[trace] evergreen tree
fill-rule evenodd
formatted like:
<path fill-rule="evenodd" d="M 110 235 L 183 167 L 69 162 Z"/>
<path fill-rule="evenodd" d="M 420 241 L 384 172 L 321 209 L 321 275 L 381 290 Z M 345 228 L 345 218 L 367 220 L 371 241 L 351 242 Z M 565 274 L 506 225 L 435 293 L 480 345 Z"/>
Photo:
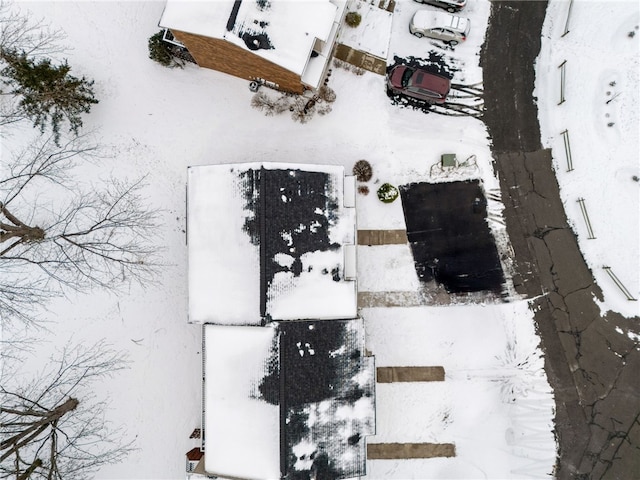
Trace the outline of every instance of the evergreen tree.
<path fill-rule="evenodd" d="M 169 45 L 163 41 L 163 30 L 149 37 L 148 43 L 149 53 L 149 58 L 159 63 L 164 66 L 171 66 L 173 62 L 173 57 Z"/>
<path fill-rule="evenodd" d="M 65 118 L 68 122 L 71 131 L 77 134 L 82 124 L 81 113 L 89 113 L 92 105 L 98 103 L 93 91 L 93 81 L 88 81 L 85 77 L 79 78 L 70 75 L 71 68 L 66 61 L 58 66 L 52 65 L 51 60 L 47 58 L 36 60 L 29 58 L 23 53 L 0 51 L 0 57 L 6 65 L 1 72 L 3 83 L 11 89 L 7 92 L 18 99 L 18 108 L 27 117 L 42 131 L 50 124 L 57 145 L 60 137 L 60 127 Z"/>
<path fill-rule="evenodd" d="M 191 57 L 185 49 L 170 44 L 164 40 L 164 31 L 162 30 L 148 38 L 149 58 L 164 66 L 171 68 L 179 67 L 183 69 L 186 52 L 186 56 Z"/>

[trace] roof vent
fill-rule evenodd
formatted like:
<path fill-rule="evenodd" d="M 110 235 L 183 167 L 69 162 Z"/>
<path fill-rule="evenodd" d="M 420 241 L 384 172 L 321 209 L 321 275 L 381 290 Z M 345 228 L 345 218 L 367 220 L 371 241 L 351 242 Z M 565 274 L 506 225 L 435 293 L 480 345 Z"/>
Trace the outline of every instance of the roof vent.
<path fill-rule="evenodd" d="M 242 38 L 248 48 L 253 51 L 261 49 L 269 49 L 273 48 L 266 34 L 255 34 L 243 33 Z"/>

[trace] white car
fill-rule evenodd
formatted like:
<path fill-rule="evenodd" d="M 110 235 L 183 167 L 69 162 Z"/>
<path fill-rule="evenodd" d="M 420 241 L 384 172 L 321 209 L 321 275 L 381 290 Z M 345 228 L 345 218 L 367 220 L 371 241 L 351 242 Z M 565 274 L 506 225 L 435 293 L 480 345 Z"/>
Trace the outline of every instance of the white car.
<path fill-rule="evenodd" d="M 466 0 L 415 0 L 416 2 L 426 4 L 433 5 L 437 7 L 445 9 L 450 12 L 457 12 L 464 8 L 466 4 Z"/>
<path fill-rule="evenodd" d="M 412 34 L 418 37 L 427 37 L 441 40 L 453 46 L 466 40 L 470 27 L 470 20 L 466 18 L 461 17 L 443 12 L 427 10 L 418 10 L 414 15 L 411 21 L 409 29 Z"/>

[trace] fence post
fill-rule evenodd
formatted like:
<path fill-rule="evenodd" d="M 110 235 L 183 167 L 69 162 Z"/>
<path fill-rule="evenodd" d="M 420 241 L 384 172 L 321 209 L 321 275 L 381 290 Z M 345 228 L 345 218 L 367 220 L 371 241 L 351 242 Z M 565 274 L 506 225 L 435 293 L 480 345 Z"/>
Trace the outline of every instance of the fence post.
<path fill-rule="evenodd" d="M 573 167 L 571 150 L 570 146 L 568 129 L 567 129 L 561 133 L 563 137 L 566 157 L 567 163 L 567 172 L 569 172 L 573 171 Z"/>
<path fill-rule="evenodd" d="M 565 98 L 564 94 L 565 88 L 565 68 L 567 61 L 565 60 L 558 66 L 559 70 L 560 68 L 561 80 L 560 102 L 557 104 L 560 105 L 565 102 Z"/>
<path fill-rule="evenodd" d="M 585 204 L 584 202 L 585 202 L 583 198 L 580 198 L 577 200 L 580 205 L 580 206 L 586 225 L 589 239 L 595 239 L 594 233 L 592 227 Z"/>
<path fill-rule="evenodd" d="M 637 299 L 633 297 L 626 287 L 625 287 L 615 274 L 613 272 L 610 267 L 606 266 L 602 267 L 609 275 L 614 282 L 623 293 L 629 301 L 637 301 Z"/>
<path fill-rule="evenodd" d="M 563 37 L 569 33 L 569 22 L 573 1 L 574 0 L 570 0 L 567 12 L 566 20 L 563 34 L 560 36 Z"/>

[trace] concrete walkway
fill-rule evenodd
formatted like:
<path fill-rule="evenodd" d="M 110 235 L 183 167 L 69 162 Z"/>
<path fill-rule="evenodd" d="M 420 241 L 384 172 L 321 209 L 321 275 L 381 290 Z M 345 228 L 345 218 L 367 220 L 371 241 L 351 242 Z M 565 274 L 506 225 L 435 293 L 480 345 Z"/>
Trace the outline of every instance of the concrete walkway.
<path fill-rule="evenodd" d="M 407 230 L 358 230 L 358 245 L 366 245 L 370 246 L 377 245 L 403 245 L 409 242 L 407 238 Z"/>
<path fill-rule="evenodd" d="M 358 308 L 414 307 L 428 305 L 446 305 L 452 303 L 452 297 L 445 289 L 434 281 L 423 286 L 420 290 L 414 291 L 358 291 Z M 390 229 L 388 230 L 357 230 L 357 243 L 361 246 L 402 245 L 409 244 L 405 229 Z M 467 302 L 473 302 L 474 294 L 470 294 L 466 296 Z M 486 294 L 479 293 L 482 301 L 487 301 Z"/>
<path fill-rule="evenodd" d="M 445 372 L 443 366 L 436 366 L 426 367 L 415 366 L 411 367 L 376 367 L 376 383 L 392 383 L 419 382 L 445 381 Z"/>
<path fill-rule="evenodd" d="M 413 459 L 424 458 L 451 457 L 455 457 L 455 445 L 448 443 L 439 444 L 433 443 L 384 443 L 380 444 L 367 444 L 367 459 Z"/>

